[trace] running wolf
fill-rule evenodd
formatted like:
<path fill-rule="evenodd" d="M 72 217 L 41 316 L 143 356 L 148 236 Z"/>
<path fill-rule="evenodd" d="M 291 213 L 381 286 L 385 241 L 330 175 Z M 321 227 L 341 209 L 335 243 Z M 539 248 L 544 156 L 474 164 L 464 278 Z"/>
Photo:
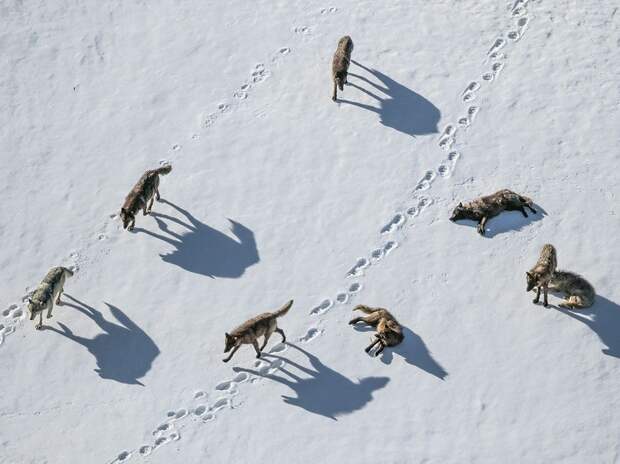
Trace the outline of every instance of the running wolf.
<path fill-rule="evenodd" d="M 168 174 L 172 171 L 172 166 L 168 164 L 156 169 L 146 171 L 135 185 L 126 198 L 120 214 L 124 229 L 132 230 L 135 224 L 135 216 L 141 208 L 146 216 L 152 209 L 154 199 L 160 200 L 159 188 L 159 176 Z"/>
<path fill-rule="evenodd" d="M 64 289 L 64 284 L 67 277 L 73 276 L 73 271 L 64 267 L 55 267 L 50 269 L 31 297 L 28 300 L 28 310 L 30 314 L 30 320 L 34 320 L 37 314 L 39 314 L 39 323 L 34 326 L 39 331 L 42 327 L 43 312 L 47 309 L 47 319 L 52 317 L 53 304 L 61 305 L 60 297 Z"/>
<path fill-rule="evenodd" d="M 277 318 L 287 314 L 293 303 L 292 299 L 280 309 L 272 313 L 268 312 L 259 315 L 247 321 L 235 329 L 230 334 L 225 332 L 225 348 L 224 353 L 229 352 L 232 348 L 230 355 L 222 361 L 228 362 L 239 348 L 244 344 L 253 344 L 257 354 L 256 358 L 260 358 L 262 350 L 264 349 L 270 337 L 274 332 L 278 332 L 282 337 L 282 342 L 286 342 L 286 337 L 283 330 L 277 327 Z M 262 345 L 259 349 L 258 340 L 259 336 L 264 336 L 264 340 Z"/>
<path fill-rule="evenodd" d="M 595 290 L 591 284 L 583 277 L 575 273 L 558 270 L 553 274 L 549 283 L 549 289 L 565 294 L 566 299 L 559 304 L 560 307 L 571 309 L 582 309 L 587 308 L 593 305 L 595 297 Z"/>
<path fill-rule="evenodd" d="M 541 288 L 544 289 L 544 299 L 543 306 L 548 307 L 548 289 L 549 283 L 557 266 L 557 256 L 555 248 L 550 244 L 545 244 L 542 249 L 540 256 L 536 264 L 531 270 L 526 272 L 527 286 L 526 292 L 530 291 L 535 287 L 537 287 L 537 295 L 533 301 L 536 305 L 539 301 L 541 292 Z"/>
<path fill-rule="evenodd" d="M 347 80 L 348 69 L 350 64 L 353 47 L 353 42 L 350 36 L 344 36 L 339 40 L 337 49 L 333 57 L 332 66 L 333 91 L 332 100 L 337 101 L 337 87 L 342 91 Z"/>
<path fill-rule="evenodd" d="M 532 206 L 532 200 L 507 189 L 503 189 L 490 195 L 481 197 L 465 204 L 459 203 L 453 211 L 450 220 L 454 222 L 463 219 L 477 220 L 479 222 L 478 231 L 481 235 L 485 235 L 485 225 L 489 219 L 498 215 L 503 211 L 520 211 L 526 217 L 528 217 L 525 207 L 527 207 L 532 213 L 536 214 L 536 210 Z"/>
<path fill-rule="evenodd" d="M 348 322 L 352 325 L 362 321 L 376 328 L 377 332 L 374 336 L 376 338 L 365 350 L 368 354 L 375 345 L 379 344 L 380 346 L 375 353 L 376 357 L 387 347 L 395 346 L 401 343 L 404 337 L 402 333 L 402 327 L 394 317 L 388 310 L 381 308 L 373 308 L 363 305 L 358 305 L 353 308 L 353 311 L 358 310 L 370 315 L 365 317 L 356 317 Z"/>

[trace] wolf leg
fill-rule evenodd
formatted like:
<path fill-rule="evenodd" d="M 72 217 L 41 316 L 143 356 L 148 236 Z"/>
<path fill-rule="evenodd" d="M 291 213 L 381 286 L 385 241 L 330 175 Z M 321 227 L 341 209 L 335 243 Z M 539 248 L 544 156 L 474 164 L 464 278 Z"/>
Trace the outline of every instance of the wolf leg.
<path fill-rule="evenodd" d="M 161 198 L 158 188 L 156 188 L 155 191 L 155 197 L 158 202 L 162 199 Z"/>
<path fill-rule="evenodd" d="M 58 305 L 62 305 L 62 303 L 60 299 L 61 296 L 64 291 L 64 288 L 61 288 L 56 299 L 56 304 Z"/>
<path fill-rule="evenodd" d="M 227 362 L 232 358 L 235 353 L 240 347 L 242 345 L 238 344 L 232 350 L 229 356 L 225 359 L 223 359 L 223 362 Z"/>
<path fill-rule="evenodd" d="M 533 301 L 534 304 L 537 304 L 539 301 L 541 292 L 541 288 L 539 285 L 537 288 L 537 294 Z"/>
<path fill-rule="evenodd" d="M 43 311 L 40 311 L 39 314 L 39 320 L 38 324 L 35 325 L 35 329 L 40 330 L 42 329 L 43 323 L 42 318 L 43 320 L 43 315 L 42 317 Z"/>
<path fill-rule="evenodd" d="M 261 356 L 261 352 L 259 348 L 258 342 L 255 338 L 252 343 L 254 347 L 257 354 L 257 356 L 255 357 L 260 358 Z"/>
<path fill-rule="evenodd" d="M 46 317 L 48 319 L 52 317 L 53 303 L 53 301 L 50 301 L 48 305 L 48 309 Z"/>
<path fill-rule="evenodd" d="M 272 334 L 272 332 L 266 332 L 264 336 L 264 340 L 262 345 L 259 350 L 259 352 L 262 352 L 266 346 L 270 337 Z"/>
<path fill-rule="evenodd" d="M 485 228 L 488 218 L 487 216 L 484 216 L 479 222 L 478 228 L 478 232 L 479 234 L 484 236 L 485 234 Z"/>
<path fill-rule="evenodd" d="M 548 307 L 548 286 L 545 284 L 543 288 L 544 292 L 544 296 L 543 305 L 544 307 Z"/>
<path fill-rule="evenodd" d="M 370 351 L 376 344 L 381 343 L 380 339 L 378 338 L 376 338 L 376 340 L 371 343 L 365 350 L 366 353 L 369 353 Z M 376 335 L 374 336 L 376 337 Z"/>
<path fill-rule="evenodd" d="M 279 333 L 282 337 L 282 343 L 285 343 L 286 341 L 286 337 L 283 330 L 279 328 L 277 328 L 276 327 L 275 332 Z"/>
<path fill-rule="evenodd" d="M 337 100 L 337 84 L 335 79 L 334 78 L 333 89 L 332 100 L 335 101 Z"/>
<path fill-rule="evenodd" d="M 149 204 L 148 209 L 149 214 L 152 210 L 153 205 L 154 201 L 154 197 L 152 197 Z"/>
<path fill-rule="evenodd" d="M 377 356 L 384 350 L 386 346 L 385 344 L 381 342 L 380 345 L 379 349 L 375 352 L 375 357 Z"/>
<path fill-rule="evenodd" d="M 350 325 L 353 325 L 361 321 L 363 321 L 364 318 L 362 317 L 356 317 L 352 319 L 349 322 Z"/>

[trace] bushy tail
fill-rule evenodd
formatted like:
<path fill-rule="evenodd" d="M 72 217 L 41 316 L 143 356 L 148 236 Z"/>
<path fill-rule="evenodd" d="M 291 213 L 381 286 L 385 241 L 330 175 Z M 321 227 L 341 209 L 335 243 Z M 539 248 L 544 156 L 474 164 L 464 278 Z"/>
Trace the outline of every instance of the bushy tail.
<path fill-rule="evenodd" d="M 371 314 L 375 312 L 377 310 L 374 308 L 372 308 L 365 305 L 358 305 L 353 308 L 353 311 L 358 310 L 359 310 L 366 314 Z"/>
<path fill-rule="evenodd" d="M 286 303 L 283 307 L 274 313 L 276 317 L 280 317 L 284 315 L 289 311 L 293 304 L 294 300 L 290 300 L 290 301 Z"/>
<path fill-rule="evenodd" d="M 170 173 L 172 169 L 172 167 L 170 164 L 166 164 L 161 167 L 155 170 L 159 175 L 166 175 Z"/>

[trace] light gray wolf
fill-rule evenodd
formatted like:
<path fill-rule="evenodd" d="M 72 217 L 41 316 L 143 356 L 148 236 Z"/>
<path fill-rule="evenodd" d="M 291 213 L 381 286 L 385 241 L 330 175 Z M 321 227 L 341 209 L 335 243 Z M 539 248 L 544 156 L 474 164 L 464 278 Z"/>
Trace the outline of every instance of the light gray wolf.
<path fill-rule="evenodd" d="M 485 225 L 489 219 L 498 215 L 504 211 L 520 211 L 526 217 L 528 217 L 525 207 L 527 207 L 532 213 L 536 214 L 536 210 L 532 207 L 533 203 L 531 199 L 513 192 L 508 189 L 504 189 L 490 195 L 481 197 L 465 204 L 459 203 L 453 211 L 450 220 L 454 222 L 463 219 L 478 220 L 478 231 L 481 235 L 485 235 Z"/>
<path fill-rule="evenodd" d="M 348 69 L 350 64 L 353 47 L 353 42 L 350 36 L 344 36 L 339 40 L 337 49 L 333 57 L 332 66 L 333 91 L 332 100 L 337 101 L 337 87 L 342 91 L 347 80 Z"/>
<path fill-rule="evenodd" d="M 549 283 L 549 289 L 565 294 L 565 299 L 558 306 L 571 309 L 582 309 L 590 307 L 594 304 L 595 295 L 595 289 L 586 279 L 579 275 L 571 272 L 558 270 L 552 276 Z"/>
<path fill-rule="evenodd" d="M 542 249 L 540 256 L 536 264 L 531 270 L 526 272 L 527 287 L 526 291 L 529 292 L 535 287 L 537 287 L 537 294 L 532 303 L 538 304 L 540 298 L 541 290 L 542 288 L 544 291 L 544 307 L 548 307 L 548 285 L 557 267 L 557 254 L 555 248 L 550 244 L 545 244 Z"/>
<path fill-rule="evenodd" d="M 34 326 L 39 331 L 42 327 L 42 317 L 44 311 L 47 310 L 47 318 L 52 318 L 52 311 L 54 304 L 61 305 L 60 297 L 64 289 L 64 284 L 67 277 L 73 276 L 73 271 L 64 267 L 55 267 L 50 269 L 42 281 L 32 295 L 28 300 L 28 310 L 30 314 L 30 320 L 34 320 L 37 314 L 39 314 L 39 323 Z"/>
<path fill-rule="evenodd" d="M 401 343 L 404 338 L 402 331 L 402 327 L 395 318 L 388 310 L 381 308 L 372 308 L 365 305 L 356 305 L 352 311 L 359 310 L 369 315 L 365 317 L 356 317 L 348 322 L 352 325 L 362 321 L 376 328 L 377 333 L 373 336 L 376 338 L 365 350 L 368 354 L 376 344 L 380 344 L 379 348 L 375 352 L 376 357 L 387 347 L 395 346 Z"/>
<path fill-rule="evenodd" d="M 269 339 L 274 332 L 278 332 L 282 337 L 282 342 L 286 342 L 286 337 L 283 330 L 277 327 L 277 318 L 286 314 L 294 303 L 292 299 L 281 308 L 274 312 L 267 312 L 250 319 L 229 333 L 225 333 L 225 348 L 224 353 L 229 352 L 232 348 L 230 355 L 222 361 L 228 362 L 239 348 L 243 344 L 253 344 L 257 354 L 256 357 L 259 358 Z M 264 340 L 262 345 L 259 349 L 258 340 L 259 336 L 264 336 Z"/>
<path fill-rule="evenodd" d="M 167 164 L 157 169 L 151 170 L 145 172 L 127 196 L 121 210 L 120 215 L 124 229 L 132 230 L 135 224 L 135 216 L 141 208 L 146 216 L 152 209 L 154 199 L 160 200 L 160 194 L 158 189 L 160 180 L 158 176 L 169 174 L 172 169 L 171 165 Z"/>

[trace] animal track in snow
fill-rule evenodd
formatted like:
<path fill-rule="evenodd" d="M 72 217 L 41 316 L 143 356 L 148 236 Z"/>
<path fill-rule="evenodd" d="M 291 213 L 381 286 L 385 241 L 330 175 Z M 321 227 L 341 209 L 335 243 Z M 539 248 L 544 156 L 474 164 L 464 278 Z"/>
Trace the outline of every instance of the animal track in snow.
<path fill-rule="evenodd" d="M 500 37 L 501 38 L 497 38 L 492 46 L 489 50 L 487 54 L 490 55 L 496 52 L 502 48 L 506 45 L 506 40 Z"/>
<path fill-rule="evenodd" d="M 310 29 L 308 26 L 300 26 L 296 27 L 292 30 L 297 34 L 301 34 L 306 35 L 311 34 L 311 30 Z"/>
<path fill-rule="evenodd" d="M 381 234 L 387 234 L 392 232 L 400 228 L 405 222 L 405 216 L 401 213 L 397 213 L 390 221 L 389 223 L 384 226 L 381 230 Z"/>
<path fill-rule="evenodd" d="M 338 10 L 338 8 L 334 7 L 330 7 L 328 8 L 324 8 L 320 10 L 320 12 L 322 15 L 327 14 L 332 14 L 337 12 Z"/>
<path fill-rule="evenodd" d="M 116 462 L 124 462 L 130 458 L 131 457 L 131 453 L 126 451 L 122 451 L 117 457 L 115 461 Z"/>
<path fill-rule="evenodd" d="M 215 386 L 215 389 L 219 391 L 226 391 L 230 389 L 233 386 L 233 382 L 231 381 L 223 381 L 225 382 L 221 382 Z"/>
<path fill-rule="evenodd" d="M 350 294 L 354 294 L 359 293 L 362 289 L 363 287 L 361 283 L 355 282 L 350 285 L 348 291 Z"/>
<path fill-rule="evenodd" d="M 321 335 L 324 331 L 315 327 L 310 327 L 304 335 L 298 338 L 298 341 L 302 342 L 307 343 Z"/>
<path fill-rule="evenodd" d="M 151 454 L 152 452 L 152 447 L 149 445 L 144 445 L 140 447 L 138 453 L 139 451 L 140 456 L 147 456 Z"/>
<path fill-rule="evenodd" d="M 213 413 L 218 411 L 226 407 L 230 407 L 230 398 L 226 397 L 222 397 L 216 401 L 210 409 L 209 412 Z"/>
<path fill-rule="evenodd" d="M 172 146 L 172 150 L 175 151 L 179 151 L 181 149 L 181 145 L 177 144 L 176 144 Z"/>
<path fill-rule="evenodd" d="M 194 399 L 198 399 L 205 398 L 207 395 L 207 393 L 203 391 L 196 391 L 194 394 Z"/>
<path fill-rule="evenodd" d="M 433 170 L 427 170 L 421 180 L 418 183 L 415 188 L 415 191 L 422 191 L 430 189 L 431 185 L 435 179 L 436 177 L 436 172 Z"/>
<path fill-rule="evenodd" d="M 348 302 L 349 296 L 349 294 L 344 292 L 340 292 L 342 293 L 337 294 L 336 299 L 335 297 L 336 302 L 340 304 L 344 304 Z"/>
<path fill-rule="evenodd" d="M 199 416 L 203 415 L 206 411 L 207 410 L 207 406 L 202 404 L 193 409 L 195 410 L 193 411 L 194 415 Z"/>
<path fill-rule="evenodd" d="M 271 348 L 269 351 L 270 354 L 277 353 L 281 353 L 287 350 L 287 348 L 286 344 L 281 342 Z"/>
<path fill-rule="evenodd" d="M 330 309 L 333 305 L 333 301 L 329 299 L 325 299 L 317 306 L 311 310 L 310 314 L 315 315 L 319 315 L 324 313 Z"/>
<path fill-rule="evenodd" d="M 350 269 L 346 275 L 349 277 L 361 275 L 363 274 L 363 270 L 369 266 L 370 264 L 369 260 L 365 258 L 358 258 L 358 259 L 355 265 Z"/>
<path fill-rule="evenodd" d="M 245 372 L 240 372 L 242 373 L 238 373 L 233 379 L 234 382 L 238 384 L 241 383 L 246 382 L 250 377 L 250 375 L 249 374 Z"/>

